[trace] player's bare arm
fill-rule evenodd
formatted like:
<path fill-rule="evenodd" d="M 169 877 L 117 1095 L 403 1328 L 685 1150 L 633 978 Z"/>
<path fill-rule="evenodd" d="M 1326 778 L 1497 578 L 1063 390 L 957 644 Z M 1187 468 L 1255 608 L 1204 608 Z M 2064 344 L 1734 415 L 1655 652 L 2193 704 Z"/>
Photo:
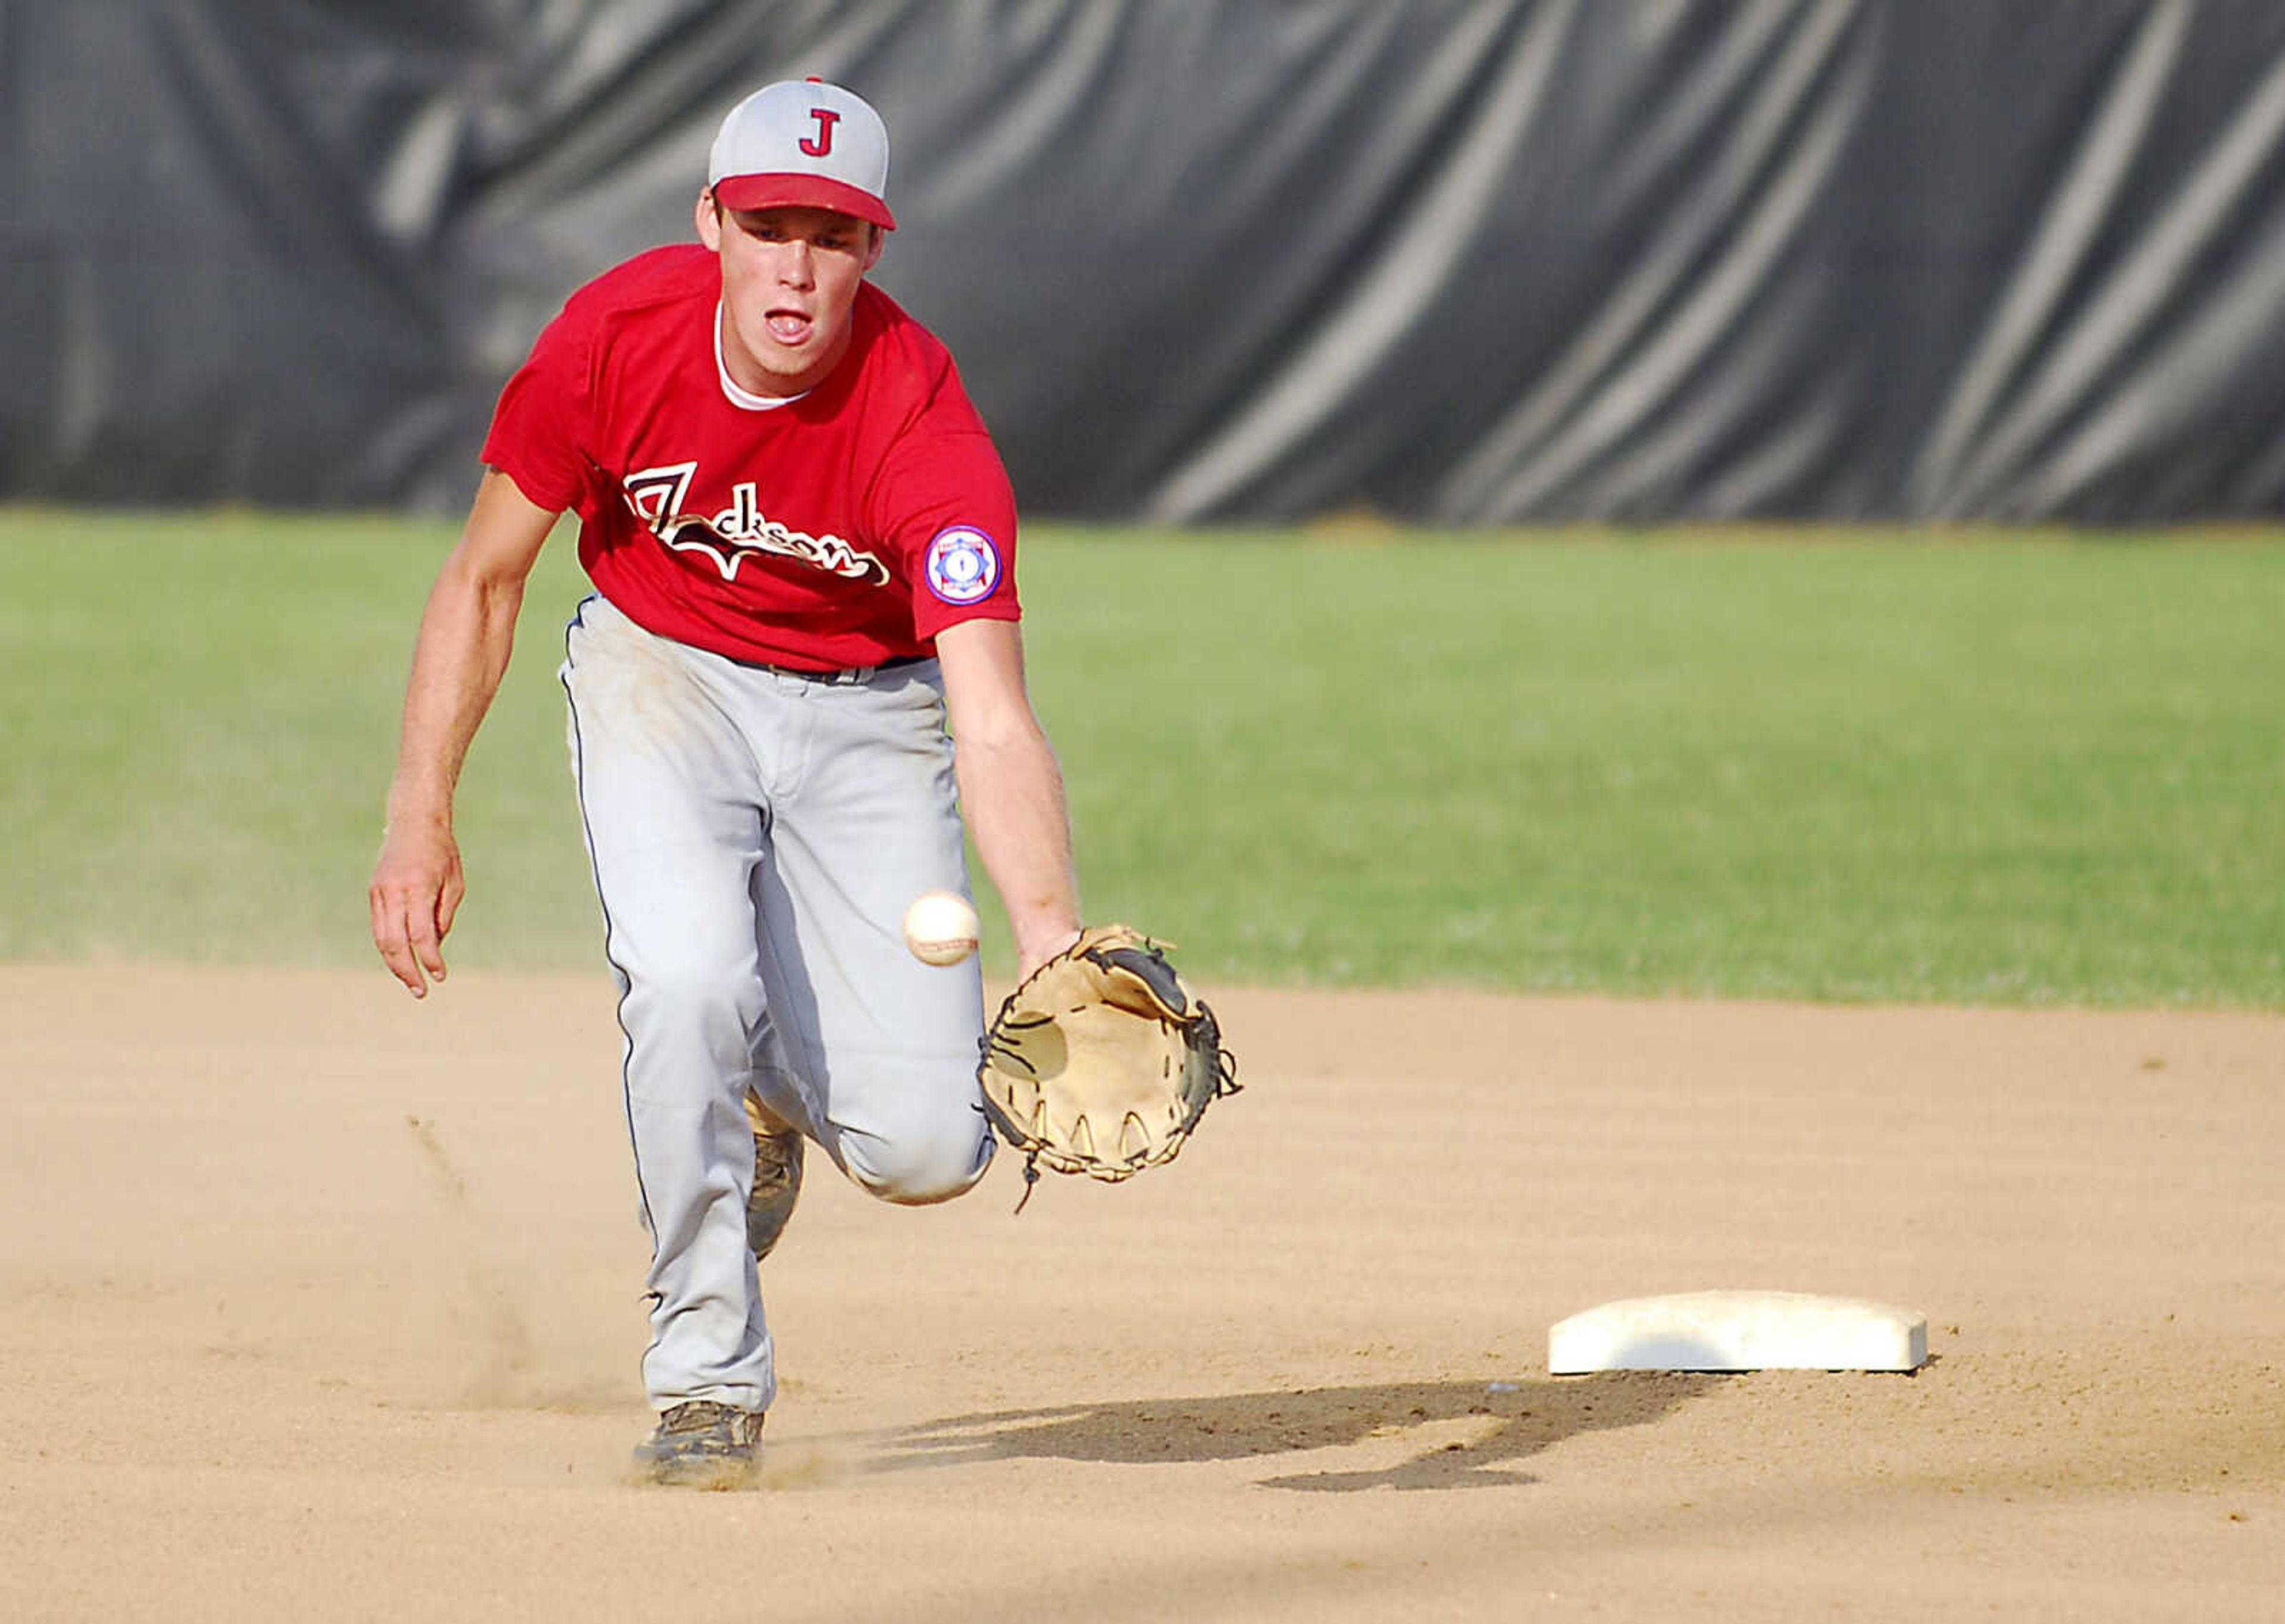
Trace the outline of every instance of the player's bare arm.
<path fill-rule="evenodd" d="M 505 475 L 485 474 L 462 537 L 439 571 L 422 616 L 407 692 L 382 847 L 368 891 L 374 942 L 387 966 L 417 998 L 447 974 L 441 947 L 466 889 L 453 828 L 453 796 L 465 756 L 507 667 L 524 584 L 557 515 L 530 502 Z"/>
<path fill-rule="evenodd" d="M 978 851 L 1007 910 L 1016 938 L 1020 975 L 1026 975 L 1077 939 L 1080 926 L 1068 816 L 1060 765 L 1027 695 L 1019 624 L 1009 621 L 977 619 L 950 626 L 937 636 L 962 804 Z"/>

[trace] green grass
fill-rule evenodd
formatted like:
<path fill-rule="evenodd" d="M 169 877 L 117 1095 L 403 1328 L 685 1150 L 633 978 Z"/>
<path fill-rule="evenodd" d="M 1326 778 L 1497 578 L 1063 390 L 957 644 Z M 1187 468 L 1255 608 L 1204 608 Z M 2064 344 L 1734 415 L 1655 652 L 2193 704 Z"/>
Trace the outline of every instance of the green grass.
<path fill-rule="evenodd" d="M 1491 986 L 1881 1000 L 2285 1007 L 2285 539 L 1735 532 L 1697 536 L 1177 535 L 1037 527 L 1023 557 L 1034 689 L 1070 778 L 1088 910 L 1171 937 L 1201 979 Z M 0 958 L 366 961 L 364 901 L 414 621 L 452 526 L 373 519 L 16 513 L 0 513 L 0 666 L 11 699 L 0 717 Z M 555 670 L 561 623 L 582 589 L 567 533 L 551 546 L 530 595 L 516 664 L 468 764 L 460 820 L 473 893 L 454 940 L 458 964 L 593 965 L 600 935 L 570 801 Z M 995 969 L 1007 966 L 1001 921 L 986 906 Z"/>

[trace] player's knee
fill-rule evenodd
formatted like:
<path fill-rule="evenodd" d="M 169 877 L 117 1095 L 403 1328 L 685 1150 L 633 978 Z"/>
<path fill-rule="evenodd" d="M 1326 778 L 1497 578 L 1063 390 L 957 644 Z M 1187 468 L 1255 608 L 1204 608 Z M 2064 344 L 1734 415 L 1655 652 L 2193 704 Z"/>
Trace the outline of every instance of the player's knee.
<path fill-rule="evenodd" d="M 758 978 L 738 969 L 692 957 L 660 955 L 645 964 L 630 978 L 627 1014 L 668 1030 L 703 1033 L 725 1042 L 740 1043 L 759 1016 L 763 993 Z"/>
<path fill-rule="evenodd" d="M 843 1137 L 844 1156 L 851 1174 L 868 1193 L 891 1204 L 918 1205 L 950 1200 L 969 1190 L 980 1180 L 990 1163 L 994 1143 L 978 1115 L 970 1114 L 969 1120 L 949 1132 L 901 1134 L 893 1139 L 852 1134 Z"/>

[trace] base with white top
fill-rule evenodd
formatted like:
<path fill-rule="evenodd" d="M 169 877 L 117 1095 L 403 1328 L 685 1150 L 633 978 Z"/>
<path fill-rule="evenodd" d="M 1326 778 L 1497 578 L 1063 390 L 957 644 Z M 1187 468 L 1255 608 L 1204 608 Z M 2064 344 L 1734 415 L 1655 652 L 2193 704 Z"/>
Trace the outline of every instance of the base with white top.
<path fill-rule="evenodd" d="M 1548 1370 L 1556 1376 L 1614 1370 L 1737 1371 L 1779 1369 L 1911 1372 L 1928 1361 L 1926 1318 L 1905 1309 L 1865 1299 L 1784 1291 L 1726 1290 L 1621 1299 L 1575 1314 L 1551 1328 Z"/>

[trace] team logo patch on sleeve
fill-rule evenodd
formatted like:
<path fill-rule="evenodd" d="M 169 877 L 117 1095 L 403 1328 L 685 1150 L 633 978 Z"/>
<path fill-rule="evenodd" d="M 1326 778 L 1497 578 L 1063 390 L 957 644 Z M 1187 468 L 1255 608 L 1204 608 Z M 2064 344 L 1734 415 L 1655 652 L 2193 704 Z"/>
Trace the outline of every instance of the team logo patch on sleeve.
<path fill-rule="evenodd" d="M 994 543 L 986 533 L 972 526 L 960 525 L 941 530 L 929 544 L 925 560 L 926 579 L 930 591 L 942 601 L 955 605 L 971 605 L 989 596 L 998 583 L 1001 567 Z"/>

